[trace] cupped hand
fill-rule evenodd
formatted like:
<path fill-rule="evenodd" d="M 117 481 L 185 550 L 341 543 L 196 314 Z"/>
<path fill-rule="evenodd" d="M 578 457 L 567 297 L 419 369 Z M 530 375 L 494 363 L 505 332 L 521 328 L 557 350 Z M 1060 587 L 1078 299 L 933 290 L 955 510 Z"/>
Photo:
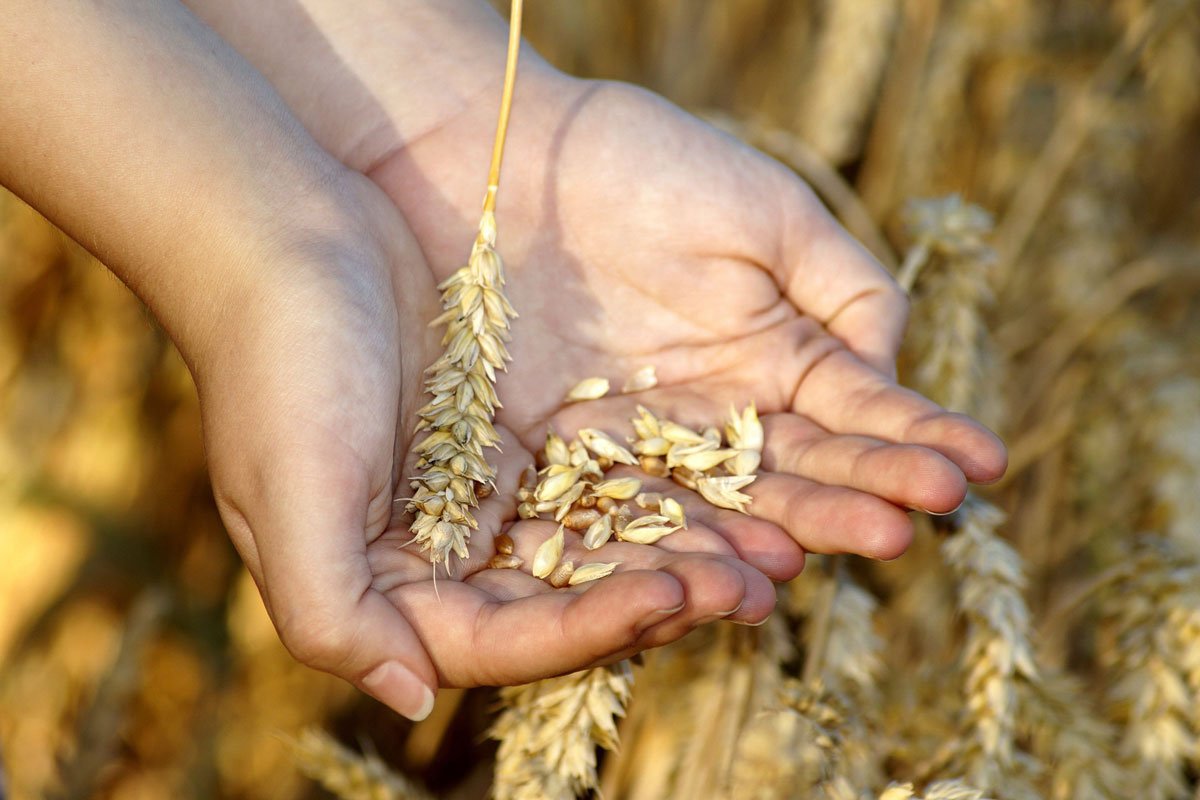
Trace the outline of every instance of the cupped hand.
<path fill-rule="evenodd" d="M 978 423 L 944 409 L 894 381 L 894 361 L 907 314 L 907 299 L 887 273 L 833 220 L 806 186 L 781 165 L 734 141 L 647 92 L 627 86 L 574 80 L 534 68 L 519 84 L 497 214 L 510 298 L 521 317 L 513 323 L 512 367 L 499 381 L 499 421 L 532 451 L 550 427 L 567 436 L 585 425 L 628 436 L 635 404 L 695 427 L 718 423 L 729 405 L 757 404 L 767 432 L 762 472 L 750 489 L 750 516 L 707 509 L 692 493 L 682 492 L 685 507 L 705 517 L 706 533 L 665 537 L 661 548 L 737 556 L 777 580 L 791 578 L 802 568 L 804 551 L 892 558 L 904 552 L 913 532 L 906 508 L 948 513 L 962 501 L 968 482 L 990 482 L 1002 475 L 1007 455 L 998 439 Z M 491 94 L 409 143 L 398 143 L 367 172 L 402 209 L 439 280 L 461 265 L 478 211 L 481 165 L 486 164 L 494 107 Z M 605 377 L 615 386 L 647 364 L 655 367 L 660 383 L 654 390 L 570 405 L 562 401 L 569 388 L 584 377 Z"/>
<path fill-rule="evenodd" d="M 487 453 L 498 467 L 497 490 L 478 511 L 480 528 L 471 539 L 470 556 L 436 575 L 430 562 L 411 545 L 402 503 L 413 468 L 409 449 L 422 396 L 422 372 L 440 353 L 439 335 L 426 324 L 439 311 L 434 281 L 416 242 L 389 200 L 361 175 L 346 173 L 338 209 L 261 257 L 261 290 L 224 309 L 207 346 L 191 347 L 216 498 L 231 535 L 258 585 L 283 642 L 299 660 L 345 678 L 411 718 L 428 714 L 438 685 L 515 684 L 607 662 L 677 638 L 705 620 L 725 616 L 748 623 L 765 619 L 775 600 L 770 581 L 758 571 L 727 554 L 673 553 L 657 547 L 618 543 L 595 553 L 584 552 L 576 539 L 567 545 L 570 559 L 621 561 L 617 574 L 592 585 L 557 589 L 521 570 L 485 570 L 497 534 L 515 519 L 516 478 L 534 457 L 503 427 L 504 454 Z M 548 522 L 525 521 L 508 531 L 528 564 L 537 545 L 555 530 Z"/>

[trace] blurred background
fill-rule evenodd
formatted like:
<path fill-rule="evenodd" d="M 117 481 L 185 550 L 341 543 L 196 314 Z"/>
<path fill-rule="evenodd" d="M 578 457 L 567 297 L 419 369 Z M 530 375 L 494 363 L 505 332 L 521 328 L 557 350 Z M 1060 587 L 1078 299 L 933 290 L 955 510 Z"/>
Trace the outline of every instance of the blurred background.
<path fill-rule="evenodd" d="M 1012 470 L 987 496 L 1010 515 L 1005 535 L 1025 560 L 1031 613 L 1047 622 L 1045 658 L 1078 676 L 1082 692 L 1118 726 L 1129 721 L 1107 688 L 1102 637 L 1073 597 L 1126 555 L 1134 534 L 1152 532 L 1192 558 L 1200 553 L 1200 25 L 1196 4 L 1174 0 L 562 0 L 529 4 L 526 36 L 548 59 L 573 74 L 637 82 L 702 115 L 792 165 L 883 262 L 896 269 L 927 232 L 916 200 L 958 195 L 991 215 L 971 222 L 991 253 L 976 305 L 989 339 L 948 401 L 982 415 L 1011 444 Z M 494 748 L 484 737 L 496 696 L 489 691 L 445 692 L 432 718 L 414 727 L 339 682 L 296 664 L 278 643 L 255 589 L 224 534 L 207 483 L 194 387 L 179 357 L 143 307 L 100 265 L 18 200 L 0 191 L 0 755 L 10 798 L 304 798 L 328 796 L 300 772 L 289 741 L 310 724 L 420 780 L 444 797 L 482 797 Z M 935 559 L 919 542 L 907 566 L 867 580 L 882 605 L 891 663 L 917 662 L 955 629 L 953 603 L 902 596 L 900 576 Z M 912 334 L 914 353 L 953 325 L 918 281 Z M 1200 720 L 1183 714 L 1169 733 L 1195 746 Z M 1197 749 L 1172 767 L 1193 776 Z"/>

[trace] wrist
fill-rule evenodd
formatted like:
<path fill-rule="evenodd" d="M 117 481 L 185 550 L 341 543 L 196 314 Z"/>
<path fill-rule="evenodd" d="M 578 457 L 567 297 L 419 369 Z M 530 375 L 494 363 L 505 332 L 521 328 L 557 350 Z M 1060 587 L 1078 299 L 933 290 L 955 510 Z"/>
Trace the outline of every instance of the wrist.
<path fill-rule="evenodd" d="M 508 24 L 483 0 L 364 0 L 348 5 L 338 0 L 268 0 L 249 4 L 234 0 L 185 0 L 186 4 L 266 76 L 321 145 L 346 165 L 363 172 L 399 145 L 409 144 L 483 102 L 493 116 L 503 77 Z M 524 94 L 537 83 L 566 78 L 526 46 L 522 52 L 518 95 Z"/>
<path fill-rule="evenodd" d="M 194 374 L 228 371 L 249 340 L 269 336 L 285 316 L 298 320 L 326 302 L 362 306 L 364 314 L 384 307 L 377 300 L 393 294 L 380 210 L 362 176 L 341 167 L 304 191 L 287 192 L 287 201 L 253 221 L 242 220 L 234 232 L 180 255 L 182 260 L 164 266 L 171 278 L 140 294 L 175 343 Z M 394 329 L 394 319 L 375 321 Z"/>

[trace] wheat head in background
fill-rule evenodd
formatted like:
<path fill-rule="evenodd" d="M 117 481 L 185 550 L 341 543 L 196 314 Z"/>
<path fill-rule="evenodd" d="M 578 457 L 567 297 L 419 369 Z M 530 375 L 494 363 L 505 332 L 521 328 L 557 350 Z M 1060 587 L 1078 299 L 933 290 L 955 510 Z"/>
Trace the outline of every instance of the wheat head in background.
<path fill-rule="evenodd" d="M 532 747 L 518 735 L 528 720 L 498 717 L 496 692 L 444 692 L 430 718 L 413 726 L 286 655 L 221 529 L 204 473 L 194 390 L 178 356 L 118 282 L 16 200 L 0 196 L 0 686 L 0 753 L 11 798 L 299 798 L 319 796 L 307 772 L 343 796 L 485 798 L 497 767 L 513 770 L 550 758 L 572 792 L 595 782 L 604 798 L 927 798 L 1178 799 L 1194 797 L 1200 763 L 1200 163 L 1200 11 L 1187 0 L 1068 0 L 1053 4 L 985 0 L 581 0 L 537 5 L 525 24 L 529 40 L 551 61 L 576 74 L 636 81 L 713 120 L 797 169 L 856 236 L 910 284 L 914 309 L 900 374 L 908 383 L 993 425 L 1011 446 L 1010 473 L 951 518 L 921 518 L 911 552 L 891 564 L 814 557 L 804 575 L 780 589 L 779 611 L 760 629 L 716 624 L 643 658 L 632 691 L 605 672 L 564 677 L 538 691 L 576 704 Z"/>

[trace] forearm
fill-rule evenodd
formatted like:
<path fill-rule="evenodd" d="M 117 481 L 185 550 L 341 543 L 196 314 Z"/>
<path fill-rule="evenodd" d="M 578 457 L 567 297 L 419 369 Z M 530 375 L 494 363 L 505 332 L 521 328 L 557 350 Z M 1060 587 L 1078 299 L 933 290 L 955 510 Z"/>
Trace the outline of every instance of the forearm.
<path fill-rule="evenodd" d="M 236 0 L 183 0 L 202 18 L 268 77 L 300 119 L 324 147 L 348 165 L 364 171 L 399 144 L 411 143 L 486 96 L 490 108 L 497 97 L 503 72 L 507 25 L 484 0 L 359 0 L 351 4 L 336 0 L 261 0 L 252 4 Z M 551 69 L 531 52 L 522 56 L 522 90 L 529 86 L 529 73 L 551 73 Z"/>
<path fill-rule="evenodd" d="M 178 3 L 155 0 L 14 0 L 0 18 L 0 180 L 97 255 L 153 308 L 181 347 L 208 337 L 219 310 L 244 299 L 256 280 L 255 273 L 293 233 L 303 235 L 310 218 L 328 226 L 330 206 L 337 205 L 338 164 L 314 142 L 263 77 Z"/>

